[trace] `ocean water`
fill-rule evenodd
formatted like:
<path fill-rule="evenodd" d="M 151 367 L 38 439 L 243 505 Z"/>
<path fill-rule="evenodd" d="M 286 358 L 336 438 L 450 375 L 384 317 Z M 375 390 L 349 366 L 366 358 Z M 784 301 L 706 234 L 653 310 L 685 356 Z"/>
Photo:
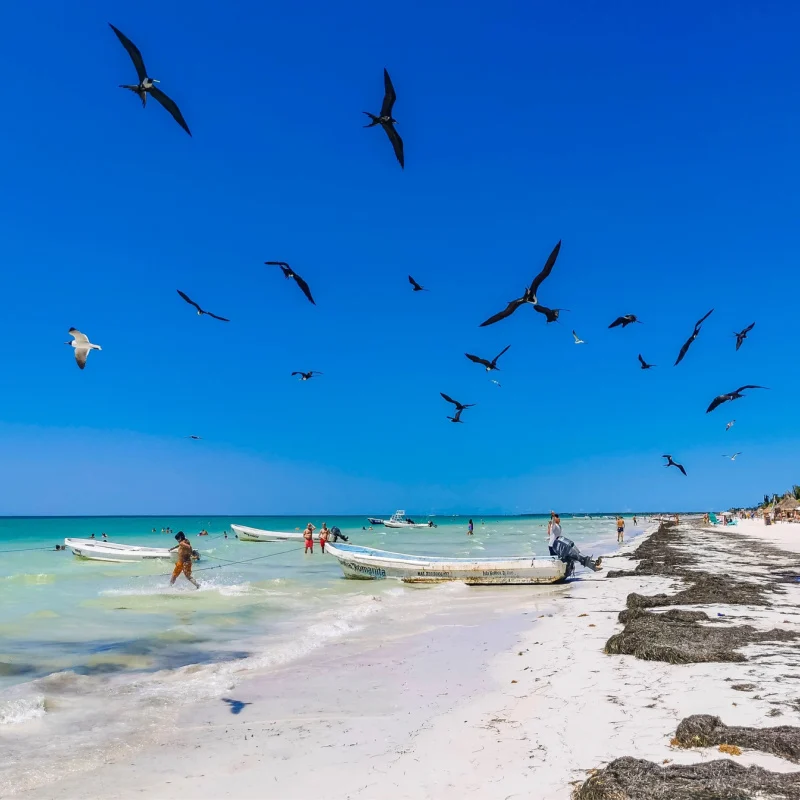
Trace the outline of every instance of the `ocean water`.
<path fill-rule="evenodd" d="M 394 581 L 345 581 L 336 560 L 318 552 L 306 556 L 296 543 L 254 543 L 235 540 L 229 526 L 233 522 L 258 528 L 295 531 L 311 521 L 319 528 L 323 518 L 289 517 L 116 517 L 108 518 L 0 518 L 0 741 L 5 755 L 0 766 L 0 796 L 38 785 L 71 768 L 87 768 L 113 751 L 147 741 L 183 704 L 229 691 L 242 674 L 285 664 L 379 621 L 387 606 L 421 615 L 438 603 L 453 602 L 460 596 L 451 586 L 410 587 Z M 434 517 L 434 529 L 395 530 L 378 527 L 368 531 L 366 517 L 327 517 L 328 526 L 338 525 L 352 542 L 400 552 L 455 556 L 546 555 L 546 516 L 474 518 L 475 536 L 466 536 L 468 517 Z M 176 544 L 165 528 L 185 531 L 202 557 L 193 570 L 202 587 L 198 592 L 181 577 L 174 588 L 169 588 L 170 563 L 94 563 L 54 549 L 67 537 L 86 538 L 106 532 L 110 541 L 163 547 Z M 615 548 L 616 532 L 613 517 L 591 518 L 562 516 L 563 531 L 586 553 L 602 554 Z M 536 592 L 538 587 L 501 587 L 519 594 Z M 636 534 L 628 516 L 627 534 Z M 76 753 L 81 753 L 80 767 L 74 766 Z M 196 536 L 202 528 L 209 537 Z"/>

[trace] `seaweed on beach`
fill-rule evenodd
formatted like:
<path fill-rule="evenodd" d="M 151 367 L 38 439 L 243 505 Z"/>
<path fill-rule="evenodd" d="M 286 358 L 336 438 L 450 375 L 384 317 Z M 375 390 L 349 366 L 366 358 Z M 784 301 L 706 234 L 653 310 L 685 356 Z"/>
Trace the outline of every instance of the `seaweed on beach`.
<path fill-rule="evenodd" d="M 747 605 L 770 606 L 769 602 L 766 598 L 766 592 L 775 588 L 759 583 L 753 583 L 736 580 L 724 575 L 693 571 L 684 573 L 683 577 L 691 584 L 674 594 L 667 595 L 663 593 L 650 596 L 633 593 L 628 595 L 626 603 L 628 608 L 645 608 L 675 605 L 715 604 L 724 605 Z"/>
<path fill-rule="evenodd" d="M 639 561 L 634 570 L 610 570 L 607 574 L 609 578 L 648 575 L 682 575 L 684 566 L 691 565 L 694 561 L 690 554 L 678 550 L 673 545 L 681 543 L 682 536 L 680 531 L 676 531 L 674 523 L 662 523 L 658 530 L 634 550 L 630 557 Z"/>
<path fill-rule="evenodd" d="M 744 767 L 727 758 L 699 764 L 661 766 L 645 760 L 624 757 L 615 760 L 589 778 L 572 793 L 573 800 L 750 800 L 757 797 L 761 800 L 800 800 L 800 772 L 784 774 L 770 772 L 759 767 Z"/>
<path fill-rule="evenodd" d="M 783 726 L 768 728 L 726 726 L 719 717 L 708 715 L 694 715 L 684 719 L 678 726 L 675 739 L 678 745 L 685 748 L 696 747 L 708 747 L 726 744 L 773 754 L 800 764 L 800 727 L 790 726 Z"/>
<path fill-rule="evenodd" d="M 620 621 L 625 624 L 623 631 L 609 638 L 604 649 L 605 654 L 620 654 L 633 655 L 640 659 L 674 663 L 725 662 L 741 662 L 747 659 L 738 649 L 750 644 L 771 641 L 783 642 L 797 640 L 798 634 L 780 629 L 762 632 L 749 625 L 732 626 L 723 624 L 701 626 L 700 622 L 716 622 L 701 611 L 688 611 L 675 609 L 662 613 L 654 613 L 635 608 L 620 613 Z"/>

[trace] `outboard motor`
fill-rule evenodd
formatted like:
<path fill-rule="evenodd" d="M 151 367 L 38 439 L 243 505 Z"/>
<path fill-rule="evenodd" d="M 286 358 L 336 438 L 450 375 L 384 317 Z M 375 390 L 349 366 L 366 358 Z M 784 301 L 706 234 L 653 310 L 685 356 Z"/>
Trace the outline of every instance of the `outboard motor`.
<path fill-rule="evenodd" d="M 338 526 L 333 526 L 330 530 L 333 542 L 336 543 L 340 539 L 345 542 L 348 542 L 348 537 L 342 534 Z"/>
<path fill-rule="evenodd" d="M 591 557 L 582 555 L 572 540 L 562 536 L 554 541 L 551 547 L 555 554 L 560 560 L 568 565 L 567 576 L 570 576 L 574 570 L 575 561 L 579 563 L 586 568 L 597 572 L 601 567 L 602 557 L 595 560 Z"/>

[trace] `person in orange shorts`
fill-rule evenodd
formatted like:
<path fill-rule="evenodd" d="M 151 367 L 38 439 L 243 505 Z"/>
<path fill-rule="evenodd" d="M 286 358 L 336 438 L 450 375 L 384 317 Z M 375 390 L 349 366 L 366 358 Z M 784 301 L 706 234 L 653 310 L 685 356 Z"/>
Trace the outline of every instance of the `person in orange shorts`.
<path fill-rule="evenodd" d="M 170 580 L 170 586 L 174 585 L 178 577 L 182 572 L 188 581 L 193 584 L 199 590 L 199 584 L 192 576 L 192 561 L 193 551 L 190 543 L 183 532 L 180 531 L 174 536 L 178 543 L 176 547 L 171 548 L 171 551 L 178 551 L 177 561 Z"/>
<path fill-rule="evenodd" d="M 309 553 L 313 554 L 313 534 L 314 528 L 313 524 L 309 522 L 304 531 L 303 536 L 305 544 L 304 553 Z"/>
<path fill-rule="evenodd" d="M 330 532 L 325 522 L 323 521 L 319 536 L 319 540 L 321 548 L 322 553 L 324 554 L 326 544 L 329 538 Z"/>

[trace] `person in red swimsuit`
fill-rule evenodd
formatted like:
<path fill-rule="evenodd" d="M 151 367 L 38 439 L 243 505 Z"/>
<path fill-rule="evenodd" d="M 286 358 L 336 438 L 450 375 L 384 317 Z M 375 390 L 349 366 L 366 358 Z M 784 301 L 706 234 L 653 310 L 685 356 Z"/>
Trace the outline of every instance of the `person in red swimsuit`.
<path fill-rule="evenodd" d="M 305 543 L 304 553 L 313 553 L 313 532 L 315 529 L 312 523 L 309 522 L 303 534 L 303 536 Z M 323 548 L 324 551 L 324 545 Z"/>

